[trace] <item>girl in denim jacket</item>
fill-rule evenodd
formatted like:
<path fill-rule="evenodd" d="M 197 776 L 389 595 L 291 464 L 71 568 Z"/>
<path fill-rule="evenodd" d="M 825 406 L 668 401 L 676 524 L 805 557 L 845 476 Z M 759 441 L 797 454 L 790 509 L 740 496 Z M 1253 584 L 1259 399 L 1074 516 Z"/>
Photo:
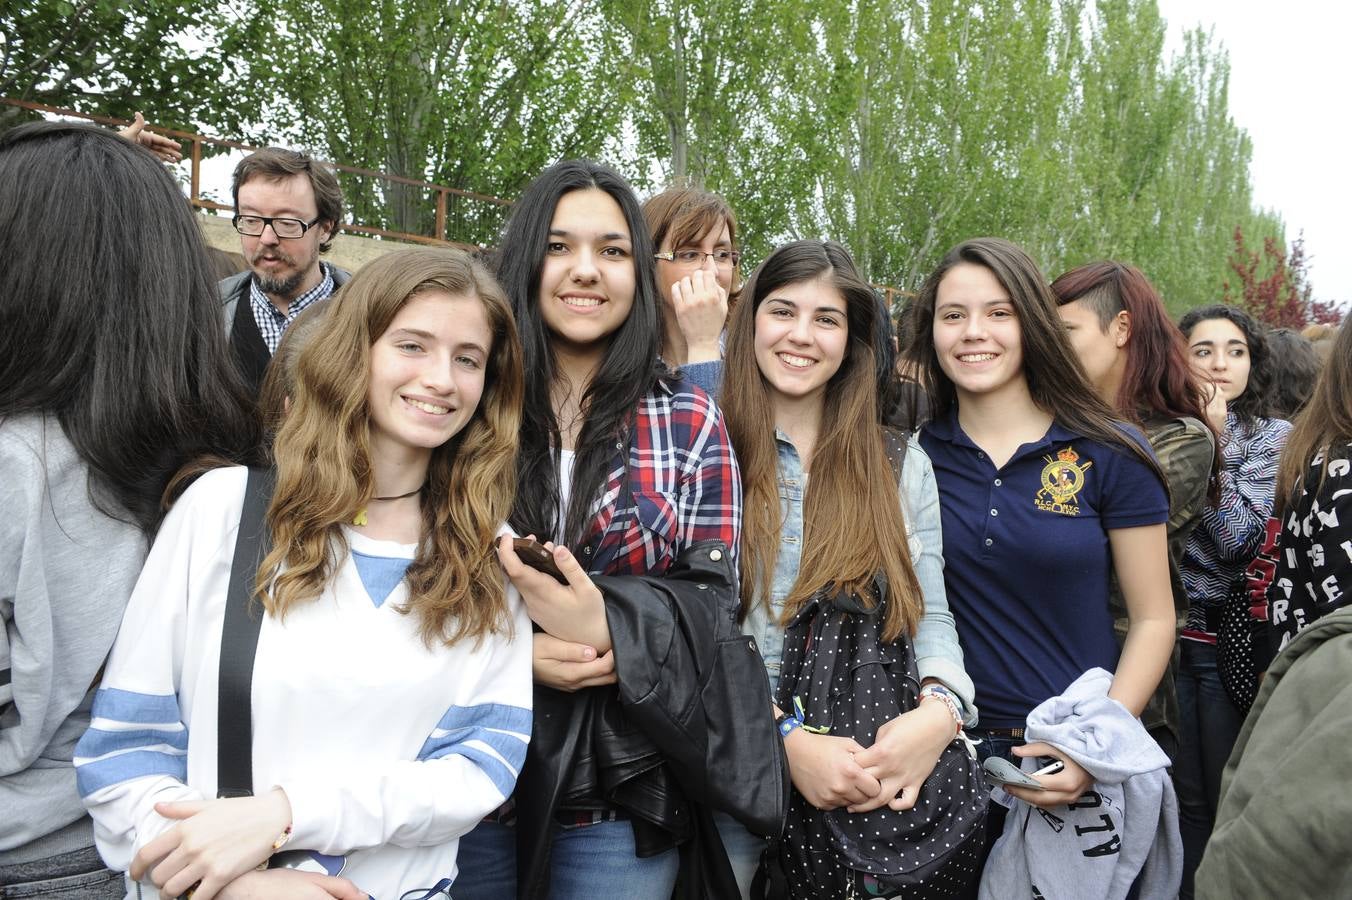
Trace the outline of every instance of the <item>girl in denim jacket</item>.
<path fill-rule="evenodd" d="M 843 247 L 833 242 L 801 241 L 778 248 L 751 277 L 730 322 L 721 401 L 744 476 L 744 517 L 741 565 L 744 630 L 757 640 L 773 690 L 778 679 L 787 622 L 816 591 L 832 583 L 863 594 L 879 571 L 888 577 L 884 638 L 913 638 L 926 701 L 882 727 L 874 744 L 864 748 L 851 739 L 796 728 L 792 710 L 772 710 L 781 723 L 794 788 L 816 808 L 866 812 L 888 804 L 903 810 L 914 804 L 920 788 L 963 721 L 976 721 L 972 689 L 945 596 L 938 498 L 929 459 L 914 442 L 906 442 L 899 503 L 896 477 L 885 444 L 898 438 L 880 426 L 875 366 L 878 344 L 890 341 L 875 310 L 878 300 Z M 719 827 L 745 898 L 765 842 L 725 817 Z"/>

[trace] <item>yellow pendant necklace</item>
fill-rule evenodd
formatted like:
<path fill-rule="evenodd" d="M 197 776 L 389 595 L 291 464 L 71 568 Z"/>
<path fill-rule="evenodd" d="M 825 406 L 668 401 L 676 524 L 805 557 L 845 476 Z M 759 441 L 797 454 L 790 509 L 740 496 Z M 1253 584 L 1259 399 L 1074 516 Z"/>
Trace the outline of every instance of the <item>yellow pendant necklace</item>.
<path fill-rule="evenodd" d="M 390 501 L 404 499 L 419 493 L 425 486 L 425 484 L 418 488 L 399 495 L 383 497 L 373 497 L 371 502 L 382 501 Z M 356 526 L 364 526 L 368 524 L 367 507 L 361 507 L 354 517 L 352 524 Z"/>

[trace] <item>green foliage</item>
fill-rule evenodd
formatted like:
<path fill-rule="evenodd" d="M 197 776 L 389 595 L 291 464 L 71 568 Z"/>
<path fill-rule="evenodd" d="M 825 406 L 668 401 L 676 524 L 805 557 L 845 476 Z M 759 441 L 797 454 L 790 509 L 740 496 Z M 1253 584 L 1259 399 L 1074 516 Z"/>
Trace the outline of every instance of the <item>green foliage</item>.
<path fill-rule="evenodd" d="M 0 6 L 0 96 L 127 118 L 140 109 L 151 120 L 168 127 L 189 127 L 206 114 L 226 133 L 237 133 L 248 110 L 237 105 L 228 84 L 236 74 L 231 45 L 220 38 L 216 24 L 223 10 L 221 0 L 135 0 L 9 0 Z M 0 130 L 36 118 L 36 114 L 11 106 L 0 106 Z"/>
<path fill-rule="evenodd" d="M 482 0 L 435 4 L 408 0 L 280 0 L 259 6 L 248 21 L 267 20 L 271 31 L 257 50 L 251 93 L 261 104 L 259 137 L 302 144 L 343 163 L 493 196 L 514 197 L 539 170 L 561 156 L 596 154 L 617 126 L 620 103 L 603 66 L 596 65 L 588 50 L 598 39 L 595 21 L 578 14 L 584 3 L 541 0 L 529 4 Z M 346 178 L 344 186 L 356 222 L 407 232 L 433 233 L 436 197 L 419 188 L 364 178 Z M 464 242 L 492 243 L 502 223 L 504 207 L 451 195 L 447 207 L 447 237 Z"/>
<path fill-rule="evenodd" d="M 913 289 L 949 247 L 968 237 L 995 233 L 1025 245 L 1052 275 L 1098 257 L 1128 259 L 1149 273 L 1174 311 L 1217 299 L 1224 291 L 1233 232 L 1284 246 L 1281 218 L 1252 204 L 1249 137 L 1229 118 L 1227 57 L 1206 32 L 1190 32 L 1176 57 L 1165 58 L 1165 24 L 1154 0 L 697 0 L 217 0 L 127 5 L 110 0 L 18 0 L 21 10 L 4 15 L 0 92 L 120 114 L 142 104 L 152 118 L 261 142 L 293 143 L 351 165 L 511 199 L 543 167 L 563 156 L 587 155 L 615 163 L 644 189 L 690 180 L 726 195 L 738 211 L 749 261 L 786 239 L 818 235 L 846 242 L 872 280 Z M 419 188 L 364 178 L 344 178 L 355 222 L 431 235 L 437 199 Z M 447 207 L 447 237 L 479 244 L 495 241 L 504 208 L 454 197 Z"/>

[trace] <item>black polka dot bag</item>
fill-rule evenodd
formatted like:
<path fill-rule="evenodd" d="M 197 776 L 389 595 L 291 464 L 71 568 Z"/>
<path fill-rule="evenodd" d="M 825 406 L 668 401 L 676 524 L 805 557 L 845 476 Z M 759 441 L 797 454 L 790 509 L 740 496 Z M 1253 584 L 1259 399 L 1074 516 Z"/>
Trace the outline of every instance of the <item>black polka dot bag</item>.
<path fill-rule="evenodd" d="M 898 812 L 886 806 L 868 813 L 817 810 L 794 790 L 782 840 L 768 853 L 769 884 L 786 886 L 788 898 L 897 897 L 906 900 L 941 900 L 960 896 L 978 877 L 978 855 L 983 837 L 989 794 L 978 764 L 963 741 L 957 739 L 945 749 L 912 809 Z M 807 727 L 851 739 L 868 748 L 882 725 L 918 705 L 919 683 L 913 647 L 908 636 L 894 642 L 883 642 L 881 603 L 866 605 L 844 593 L 814 598 L 794 617 L 787 630 L 777 700 L 780 709 L 800 708 Z"/>

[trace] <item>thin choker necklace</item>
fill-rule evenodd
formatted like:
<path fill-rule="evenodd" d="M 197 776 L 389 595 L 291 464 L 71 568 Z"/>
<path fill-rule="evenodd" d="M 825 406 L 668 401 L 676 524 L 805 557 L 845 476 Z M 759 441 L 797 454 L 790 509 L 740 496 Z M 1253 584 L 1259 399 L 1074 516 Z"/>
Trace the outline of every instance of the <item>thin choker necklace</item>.
<path fill-rule="evenodd" d="M 421 485 L 417 488 L 399 495 L 383 497 L 373 497 L 371 501 L 390 501 L 402 499 L 412 496 L 420 492 L 425 485 Z"/>
<path fill-rule="evenodd" d="M 421 492 L 426 483 L 415 489 L 399 495 L 383 497 L 375 497 L 371 498 L 372 502 L 379 501 L 391 501 L 403 499 L 413 496 Z M 362 507 L 353 518 L 353 525 L 358 526 L 365 526 L 368 522 L 367 511 L 366 507 Z"/>

